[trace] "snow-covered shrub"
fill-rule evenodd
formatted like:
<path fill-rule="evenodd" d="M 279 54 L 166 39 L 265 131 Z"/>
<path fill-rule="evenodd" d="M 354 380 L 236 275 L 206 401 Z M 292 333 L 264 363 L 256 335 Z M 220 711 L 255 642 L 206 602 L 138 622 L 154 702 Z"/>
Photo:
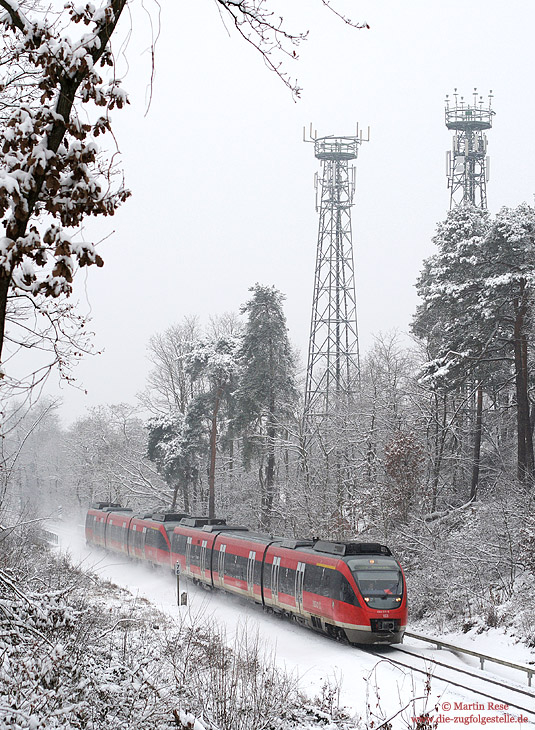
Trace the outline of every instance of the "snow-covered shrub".
<path fill-rule="evenodd" d="M 157 612 L 151 604 L 70 564 L 68 556 L 57 556 L 26 537 L 16 538 L 14 534 L 2 541 L 0 573 L 0 726 L 18 730 L 167 730 L 171 727 L 196 730 L 353 730 L 359 726 L 338 707 L 332 696 L 328 706 L 324 698 L 312 700 L 300 696 L 295 679 L 276 667 L 273 657 L 265 656 L 257 639 L 245 631 L 230 647 L 223 633 L 200 617 L 178 623 Z"/>
<path fill-rule="evenodd" d="M 527 509 L 521 495 L 512 488 L 488 494 L 487 501 L 474 503 L 438 514 L 428 521 L 413 521 L 408 529 L 398 533 L 395 540 L 407 575 L 411 620 L 428 620 L 441 630 L 447 628 L 512 626 L 512 618 L 524 609 L 523 603 L 518 595 L 515 611 L 511 611 L 510 602 L 517 593 L 518 582 L 528 569 L 522 531 Z"/>

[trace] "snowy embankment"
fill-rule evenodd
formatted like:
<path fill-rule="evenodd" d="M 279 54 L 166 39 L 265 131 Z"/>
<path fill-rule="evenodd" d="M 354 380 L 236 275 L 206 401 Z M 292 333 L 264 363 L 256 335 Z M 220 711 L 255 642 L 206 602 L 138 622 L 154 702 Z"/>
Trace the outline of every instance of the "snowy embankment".
<path fill-rule="evenodd" d="M 0 567 L 0 729 L 17 730 L 167 730 L 171 727 L 188 730 L 353 730 L 358 726 L 339 709 L 328 690 L 319 699 L 307 700 L 298 691 L 295 681 L 265 655 L 251 631 L 243 634 L 239 643 L 228 644 L 226 637 L 204 614 L 172 617 L 157 610 L 148 600 L 95 576 L 93 572 L 72 565 L 69 556 L 40 547 L 29 538 L 3 537 Z"/>
<path fill-rule="evenodd" d="M 346 709 L 348 714 L 361 719 L 361 726 L 375 726 L 394 716 L 393 727 L 410 727 L 414 725 L 411 718 L 438 707 L 437 714 L 444 708 L 449 708 L 443 717 L 460 718 L 457 722 L 466 722 L 467 710 L 454 708 L 483 704 L 485 711 L 478 713 L 489 722 L 512 722 L 498 718 L 516 714 L 513 709 L 497 711 L 478 695 L 432 678 L 429 696 L 425 690 L 426 677 L 395 665 L 389 659 L 390 649 L 380 650 L 380 656 L 348 646 L 338 644 L 327 638 L 263 612 L 259 607 L 216 592 L 208 592 L 183 580 L 180 588 L 188 593 L 188 606 L 177 607 L 176 583 L 172 576 L 85 546 L 82 526 L 69 527 L 62 524 L 60 531 L 60 549 L 69 552 L 73 562 L 130 591 L 134 596 L 150 601 L 154 608 L 181 624 L 196 627 L 214 627 L 230 646 L 243 646 L 245 640 L 262 645 L 264 653 L 299 684 L 299 688 L 310 697 L 322 696 L 327 703 L 331 701 Z M 535 654 L 527 648 L 506 643 L 506 638 L 500 635 L 500 644 L 495 644 L 499 631 L 482 636 L 449 636 L 450 640 L 480 651 L 527 664 L 535 659 Z M 447 661 L 460 666 L 477 666 L 477 658 L 448 655 Z M 508 679 L 521 685 L 523 680 L 507 670 L 492 667 L 492 672 L 506 675 Z M 419 649 L 429 659 L 437 654 L 431 646 Z"/>

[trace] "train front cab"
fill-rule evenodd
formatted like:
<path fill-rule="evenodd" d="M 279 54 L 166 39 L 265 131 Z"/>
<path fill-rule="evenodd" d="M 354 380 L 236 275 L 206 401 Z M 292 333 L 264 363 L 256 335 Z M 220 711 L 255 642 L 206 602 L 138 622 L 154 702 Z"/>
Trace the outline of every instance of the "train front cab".
<path fill-rule="evenodd" d="M 399 564 L 391 557 L 389 549 L 376 544 L 340 543 L 283 540 L 270 546 L 266 554 L 263 581 L 265 605 L 276 612 L 291 615 L 300 622 L 338 638 L 345 638 L 354 644 L 401 643 L 406 624 L 406 599 L 403 575 Z M 342 557 L 347 549 L 352 554 Z"/>
<path fill-rule="evenodd" d="M 356 602 L 360 605 L 358 609 L 345 602 L 338 603 L 335 615 L 336 623 L 343 628 L 349 642 L 357 644 L 389 644 L 402 643 L 407 621 L 407 603 L 405 579 L 400 565 L 392 556 L 389 550 L 383 546 L 369 545 L 370 552 L 366 552 L 366 545 L 360 554 L 350 554 L 340 560 L 338 569 L 347 576 L 355 591 Z M 353 618 L 349 622 L 344 619 L 346 615 Z"/>

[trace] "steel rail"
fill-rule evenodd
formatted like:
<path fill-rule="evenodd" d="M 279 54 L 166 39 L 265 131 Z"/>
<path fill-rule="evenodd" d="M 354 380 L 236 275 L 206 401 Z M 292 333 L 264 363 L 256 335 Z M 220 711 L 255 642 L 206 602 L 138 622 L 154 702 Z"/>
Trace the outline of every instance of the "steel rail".
<path fill-rule="evenodd" d="M 462 667 L 457 668 L 433 658 L 426 657 L 420 654 L 408 650 L 404 647 L 392 646 L 393 649 L 417 658 L 431 661 L 438 666 L 448 668 L 475 678 L 480 679 L 504 688 L 527 696 L 535 700 L 535 693 L 526 690 L 504 682 L 498 678 L 486 677 Z"/>
<path fill-rule="evenodd" d="M 532 687 L 532 678 L 535 674 L 535 669 L 527 666 L 514 663 L 484 654 L 448 643 L 442 640 L 411 632 L 405 632 L 405 636 L 433 644 L 439 649 L 445 648 L 454 652 L 458 652 L 477 657 L 480 661 L 480 667 L 483 671 L 485 661 L 492 662 L 527 673 L 528 686 Z"/>
<path fill-rule="evenodd" d="M 486 698 L 506 705 L 511 708 L 527 713 L 532 716 L 535 716 L 535 712 L 532 706 L 528 708 L 504 698 L 492 695 L 485 691 L 466 686 L 466 683 L 457 682 L 446 677 L 440 676 L 434 673 L 432 675 L 428 669 L 422 669 L 401 661 L 397 659 L 393 659 L 377 650 L 373 649 L 366 649 L 365 652 L 405 668 L 428 676 L 432 676 L 432 678 L 469 691 Z M 416 657 L 424 662 L 428 662 L 447 669 L 451 671 L 469 675 L 481 681 L 504 688 L 511 692 L 515 692 L 527 695 L 535 700 L 535 695 L 522 689 L 499 682 L 490 677 L 484 677 L 470 672 L 462 668 L 457 667 L 417 654 L 413 653 L 392 645 L 387 650 L 394 652 L 406 653 Z"/>

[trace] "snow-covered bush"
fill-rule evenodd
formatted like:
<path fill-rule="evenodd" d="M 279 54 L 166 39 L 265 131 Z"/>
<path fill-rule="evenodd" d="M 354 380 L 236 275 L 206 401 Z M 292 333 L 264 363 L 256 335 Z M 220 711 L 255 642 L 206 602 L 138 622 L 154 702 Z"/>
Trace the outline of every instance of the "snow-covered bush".
<path fill-rule="evenodd" d="M 440 630 L 478 627 L 482 629 L 499 626 L 514 627 L 522 634 L 520 618 L 528 607 L 522 599 L 519 587 L 527 580 L 533 581 L 525 544 L 525 527 L 529 507 L 525 503 L 521 494 L 510 485 L 487 495 L 486 502 L 469 504 L 461 508 L 434 515 L 432 520 L 411 523 L 410 528 L 395 536 L 407 575 L 410 600 L 411 621 L 428 621 Z"/>
<path fill-rule="evenodd" d="M 359 725 L 339 708 L 334 696 L 311 699 L 300 696 L 295 678 L 276 668 L 273 657 L 265 656 L 257 639 L 244 630 L 243 637 L 230 646 L 222 632 L 201 618 L 176 622 L 156 611 L 152 605 L 71 565 L 67 556 L 57 556 L 25 535 L 22 539 L 13 533 L 1 542 L 0 580 L 0 726 L 16 730 L 166 730 L 172 727 L 190 730 L 354 730 Z"/>

